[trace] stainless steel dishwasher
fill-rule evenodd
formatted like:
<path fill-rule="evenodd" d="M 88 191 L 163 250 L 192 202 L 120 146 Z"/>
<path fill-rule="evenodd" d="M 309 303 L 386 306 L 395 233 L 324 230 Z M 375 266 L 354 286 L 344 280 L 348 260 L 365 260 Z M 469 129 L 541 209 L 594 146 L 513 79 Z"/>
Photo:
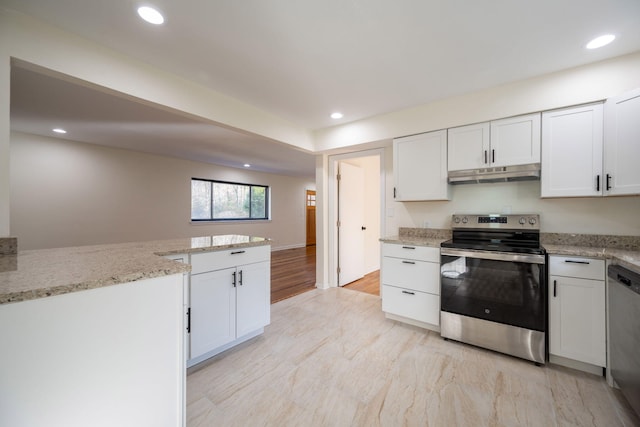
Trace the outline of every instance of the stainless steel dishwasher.
<path fill-rule="evenodd" d="M 619 265 L 610 265 L 608 269 L 609 283 L 609 302 L 608 306 L 610 339 L 610 361 L 611 375 L 625 397 L 638 415 L 640 415 L 640 274 L 634 272 Z"/>

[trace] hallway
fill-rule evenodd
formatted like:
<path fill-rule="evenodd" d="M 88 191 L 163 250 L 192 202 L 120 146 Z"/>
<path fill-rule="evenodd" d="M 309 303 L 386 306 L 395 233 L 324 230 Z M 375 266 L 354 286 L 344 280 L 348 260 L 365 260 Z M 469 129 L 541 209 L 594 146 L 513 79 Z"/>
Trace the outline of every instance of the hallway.
<path fill-rule="evenodd" d="M 272 252 L 271 259 L 271 304 L 308 291 L 315 289 L 316 277 L 316 245 Z M 380 283 L 379 270 L 377 270 L 343 287 L 379 296 Z"/>

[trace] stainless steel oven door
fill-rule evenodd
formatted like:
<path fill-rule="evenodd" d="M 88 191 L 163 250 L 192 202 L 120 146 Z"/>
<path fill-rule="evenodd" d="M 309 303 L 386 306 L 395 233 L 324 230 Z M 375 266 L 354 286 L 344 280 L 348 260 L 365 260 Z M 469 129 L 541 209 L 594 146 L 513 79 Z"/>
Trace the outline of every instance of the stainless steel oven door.
<path fill-rule="evenodd" d="M 482 319 L 540 331 L 546 331 L 546 302 L 545 255 L 518 254 L 498 252 L 466 250 L 443 248 L 441 252 L 441 310 Z"/>
<path fill-rule="evenodd" d="M 543 363 L 546 356 L 546 256 L 538 254 L 524 254 L 445 248 L 441 248 L 441 336 L 493 349 Z"/>

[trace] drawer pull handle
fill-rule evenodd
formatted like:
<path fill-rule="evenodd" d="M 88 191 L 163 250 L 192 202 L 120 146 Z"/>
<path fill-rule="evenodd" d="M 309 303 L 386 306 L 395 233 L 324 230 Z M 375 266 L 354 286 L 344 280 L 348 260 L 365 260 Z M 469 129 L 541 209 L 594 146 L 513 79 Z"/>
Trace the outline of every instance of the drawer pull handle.
<path fill-rule="evenodd" d="M 416 294 L 413 292 L 408 291 L 404 290 L 402 292 L 403 294 L 414 295 Z"/>
<path fill-rule="evenodd" d="M 408 261 L 404 260 L 401 262 L 405 264 L 410 264 L 414 265 L 416 263 L 412 261 Z"/>
<path fill-rule="evenodd" d="M 231 255 L 240 254 L 247 252 L 244 250 L 240 250 L 242 251 L 235 251 L 231 252 Z"/>
<path fill-rule="evenodd" d="M 403 249 L 409 249 L 413 250 L 417 248 L 414 247 L 406 246 L 402 246 Z"/>
<path fill-rule="evenodd" d="M 553 294 L 554 298 L 557 296 L 557 280 L 554 280 Z"/>
<path fill-rule="evenodd" d="M 582 264 L 589 265 L 590 263 L 589 261 L 585 261 L 571 260 L 566 260 L 563 262 L 567 263 Z"/>

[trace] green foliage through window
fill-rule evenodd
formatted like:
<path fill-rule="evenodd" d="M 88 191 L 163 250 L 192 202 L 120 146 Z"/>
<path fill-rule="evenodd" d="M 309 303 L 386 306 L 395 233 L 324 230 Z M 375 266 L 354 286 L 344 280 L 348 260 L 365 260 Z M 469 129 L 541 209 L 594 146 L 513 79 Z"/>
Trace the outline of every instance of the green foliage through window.
<path fill-rule="evenodd" d="M 260 219 L 268 219 L 268 208 L 269 188 L 264 186 L 198 179 L 191 179 L 191 219 L 195 221 L 253 220 Z"/>

